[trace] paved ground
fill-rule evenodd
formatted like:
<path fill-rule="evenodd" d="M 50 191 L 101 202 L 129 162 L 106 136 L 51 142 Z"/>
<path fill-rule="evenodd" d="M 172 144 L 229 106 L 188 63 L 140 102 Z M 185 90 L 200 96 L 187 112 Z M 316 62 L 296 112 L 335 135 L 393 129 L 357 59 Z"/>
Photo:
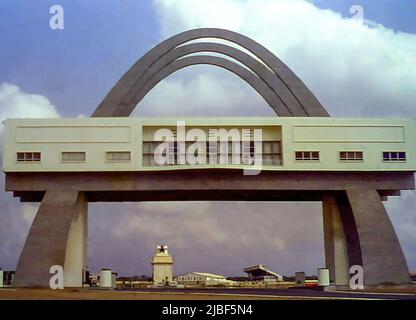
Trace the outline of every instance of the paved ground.
<path fill-rule="evenodd" d="M 286 289 L 244 288 L 227 289 L 221 288 L 220 289 L 216 288 L 203 289 L 199 288 L 195 289 L 161 289 L 157 288 L 151 289 L 135 289 L 134 292 L 154 292 L 152 293 L 160 292 L 169 293 L 207 294 L 224 295 L 262 297 L 285 299 L 367 299 L 373 299 L 416 300 L 416 289 L 414 293 L 396 293 L 374 292 L 362 292 L 340 291 L 336 292 L 332 291 L 325 291 L 314 289 L 300 289 L 290 288 Z"/>
<path fill-rule="evenodd" d="M 166 289 L 162 288 L 146 289 L 102 290 L 96 289 L 71 289 L 59 290 L 37 289 L 16 289 L 6 288 L 0 290 L 0 299 L 84 299 L 88 300 L 95 299 L 151 300 L 248 300 L 328 300 L 326 299 L 335 300 L 366 300 L 370 299 L 397 300 L 416 300 L 416 292 L 412 294 L 408 293 L 386 293 L 374 292 L 370 293 L 344 292 L 327 292 L 309 289 L 256 289 L 254 288 L 244 289 Z"/>

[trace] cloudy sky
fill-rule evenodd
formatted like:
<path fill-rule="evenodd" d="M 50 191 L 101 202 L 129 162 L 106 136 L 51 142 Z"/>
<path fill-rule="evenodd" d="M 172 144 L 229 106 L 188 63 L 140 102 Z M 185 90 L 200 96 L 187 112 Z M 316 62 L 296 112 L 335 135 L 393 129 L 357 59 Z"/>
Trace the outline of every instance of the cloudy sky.
<path fill-rule="evenodd" d="M 0 118 L 21 117 L 74 117 L 91 114 L 108 91 L 128 68 L 148 50 L 162 40 L 181 31 L 199 27 L 222 27 L 245 34 L 266 46 L 294 70 L 315 94 L 333 117 L 415 117 L 416 111 L 416 21 L 414 17 L 416 3 L 411 0 L 344 0 L 340 1 L 270 0 L 223 1 L 169 0 L 140 1 L 94 0 L 14 1 L 0 0 Z M 161 203 L 90 204 L 89 237 L 89 267 L 93 272 L 108 266 L 122 274 L 151 274 L 150 261 L 157 243 L 167 243 L 176 260 L 174 272 L 203 271 L 239 276 L 245 266 L 261 263 L 282 274 L 289 275 L 300 270 L 313 274 L 324 264 L 321 208 L 319 203 L 282 203 L 206 202 L 186 203 Z M 133 116 L 184 115 L 241 116 L 273 116 L 271 109 L 250 87 L 230 73 L 210 66 L 194 66 L 171 75 L 146 96 L 135 111 Z M 8 193 L 0 192 L 0 268 L 14 270 L 38 204 L 21 204 Z M 416 271 L 416 193 L 404 192 L 401 197 L 391 198 L 385 205 L 398 234 L 410 268 Z M 49 27 L 49 7 L 59 3 L 64 9 L 64 30 L 53 31 Z M 358 11 L 349 9 L 354 5 L 359 5 Z M 3 173 L 0 182 L 4 183 Z"/>

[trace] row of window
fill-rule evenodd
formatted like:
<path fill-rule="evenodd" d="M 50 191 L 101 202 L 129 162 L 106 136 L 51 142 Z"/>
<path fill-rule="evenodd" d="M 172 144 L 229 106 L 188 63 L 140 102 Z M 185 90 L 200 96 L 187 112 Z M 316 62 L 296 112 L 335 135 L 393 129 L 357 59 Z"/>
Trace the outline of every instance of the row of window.
<path fill-rule="evenodd" d="M 261 154 L 252 140 L 248 146 L 241 146 L 240 143 L 213 141 L 215 142 L 201 142 L 198 146 L 202 149 L 201 153 L 198 153 L 198 148 L 192 156 L 200 156 L 198 160 L 199 164 L 228 164 L 239 163 L 243 164 L 247 162 L 243 154 L 249 154 L 251 158 L 256 156 L 257 162 L 261 160 L 263 165 L 269 165 L 273 166 L 282 165 L 281 146 L 281 141 L 263 141 L 261 145 Z M 162 165 L 175 165 L 179 164 L 179 156 L 183 156 L 187 164 L 196 162 L 187 158 L 186 152 L 190 146 L 195 144 L 195 142 L 185 142 L 185 154 L 181 154 L 177 142 L 171 141 L 173 142 L 168 142 L 167 151 L 164 155 L 168 157 L 168 162 Z M 160 144 L 160 142 L 148 142 L 144 141 L 142 146 L 143 152 L 143 166 L 160 166 L 160 164 L 156 163 L 154 155 L 156 149 Z M 240 150 L 240 155 L 233 156 L 232 152 L 237 150 Z"/>
<path fill-rule="evenodd" d="M 118 151 L 116 152 L 106 152 L 106 161 L 111 162 L 129 162 L 131 159 L 131 151 Z M 61 162 L 86 162 L 86 152 L 79 151 L 81 152 L 61 152 Z M 41 162 L 41 152 L 17 152 L 17 162 Z"/>
<path fill-rule="evenodd" d="M 205 280 L 204 277 L 200 276 L 196 277 L 192 276 L 180 276 L 176 279 L 179 281 L 203 281 Z"/>
<path fill-rule="evenodd" d="M 106 152 L 106 161 L 111 162 L 127 162 L 131 161 L 131 151 L 118 151 L 114 152 Z M 61 152 L 61 158 L 62 162 L 86 162 L 86 152 Z M 295 151 L 295 159 L 298 161 L 320 161 L 320 156 L 319 151 Z M 406 161 L 406 152 L 400 151 L 388 151 L 383 153 L 383 161 L 388 162 L 401 162 Z M 17 162 L 41 162 L 41 152 L 17 152 Z M 363 151 L 341 151 L 338 158 L 342 161 L 364 161 Z M 267 162 L 263 164 L 277 165 L 281 164 L 281 153 L 263 153 L 262 158 Z M 152 166 L 156 164 L 152 153 L 145 153 L 143 158 L 144 166 Z M 218 159 L 217 154 L 208 154 L 208 163 L 217 163 Z M 228 155 L 228 163 L 231 163 L 231 155 Z"/>
<path fill-rule="evenodd" d="M 236 143 L 230 142 L 223 143 L 219 141 L 213 142 L 196 142 L 199 147 L 205 149 L 205 154 L 218 154 L 222 151 L 224 151 L 226 146 L 228 154 L 230 154 L 235 150 L 241 149 L 241 151 L 248 152 L 252 155 L 255 153 L 255 149 L 254 141 L 250 141 L 250 145 L 244 146 L 241 147 L 241 143 L 239 142 Z M 281 145 L 280 141 L 263 141 L 262 144 L 262 154 L 276 154 L 281 153 Z M 148 142 L 144 141 L 142 146 L 143 154 L 154 154 L 155 150 L 162 142 Z M 168 143 L 168 150 L 170 154 L 174 154 L 178 153 L 178 143 L 173 141 Z M 195 142 L 189 142 L 185 142 L 185 150 L 187 150 L 190 146 L 195 144 Z"/>
<path fill-rule="evenodd" d="M 295 151 L 295 159 L 298 161 L 320 161 L 320 156 L 319 151 Z M 339 157 L 340 161 L 364 161 L 364 156 L 362 151 L 339 151 Z M 383 157 L 383 161 L 388 162 L 395 162 L 406 161 L 406 152 L 400 151 L 387 151 L 382 153 Z"/>
<path fill-rule="evenodd" d="M 240 164 L 252 164 L 253 160 L 247 160 L 241 157 L 234 160 L 232 155 L 224 155 L 210 154 L 206 154 L 202 160 L 198 159 L 199 164 L 234 164 L 239 161 Z M 260 154 L 255 157 L 256 161 L 259 162 L 261 161 L 261 164 L 267 166 L 275 166 L 282 165 L 282 161 L 281 154 Z M 144 167 L 151 166 L 162 166 L 157 163 L 153 154 L 144 154 L 142 163 Z M 175 155 L 171 155 L 168 159 L 167 163 L 162 165 L 179 165 L 178 157 Z M 185 156 L 185 160 L 186 164 L 195 164 L 191 162 L 187 156 Z"/>

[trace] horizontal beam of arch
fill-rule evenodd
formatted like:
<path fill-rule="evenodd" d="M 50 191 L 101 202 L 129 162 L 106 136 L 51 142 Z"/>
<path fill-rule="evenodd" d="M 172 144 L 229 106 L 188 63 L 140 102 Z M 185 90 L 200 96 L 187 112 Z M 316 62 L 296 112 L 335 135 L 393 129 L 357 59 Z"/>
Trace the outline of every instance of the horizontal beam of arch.
<path fill-rule="evenodd" d="M 306 116 L 308 115 L 293 95 L 284 84 L 274 73 L 258 60 L 240 50 L 223 44 L 201 42 L 203 43 L 194 43 L 177 47 L 164 55 L 150 67 L 136 83 L 135 83 L 122 101 L 123 112 L 119 112 L 127 117 L 140 101 L 139 94 L 146 83 L 162 69 L 177 59 L 190 54 L 201 52 L 213 52 L 222 54 L 230 57 L 238 61 L 248 68 L 263 80 L 273 91 L 278 98 L 285 106 L 288 110 L 291 116 Z M 277 109 L 272 106 L 275 111 Z"/>
<path fill-rule="evenodd" d="M 239 45 L 248 50 L 256 56 L 262 61 L 276 74 L 295 97 L 305 110 L 308 116 L 328 116 L 327 112 L 315 97 L 298 77 L 279 59 L 271 52 L 260 44 L 249 38 L 238 33 L 223 29 L 213 28 L 203 28 L 186 31 L 176 35 L 160 43 L 149 51 L 130 68 L 110 91 L 94 112 L 92 116 L 117 116 L 117 111 L 124 98 L 134 85 L 153 64 L 165 54 L 181 44 L 197 39 L 204 38 L 217 38 L 229 41 Z"/>
<path fill-rule="evenodd" d="M 136 98 L 140 101 L 144 98 L 149 91 L 161 81 L 173 73 L 186 67 L 201 64 L 211 65 L 223 68 L 235 74 L 245 81 L 259 93 L 263 98 L 273 109 L 279 116 L 291 116 L 289 111 L 265 82 L 260 79 L 257 75 L 236 63 L 220 57 L 205 55 L 197 55 L 182 58 L 174 61 L 167 65 L 150 79 L 138 94 Z"/>

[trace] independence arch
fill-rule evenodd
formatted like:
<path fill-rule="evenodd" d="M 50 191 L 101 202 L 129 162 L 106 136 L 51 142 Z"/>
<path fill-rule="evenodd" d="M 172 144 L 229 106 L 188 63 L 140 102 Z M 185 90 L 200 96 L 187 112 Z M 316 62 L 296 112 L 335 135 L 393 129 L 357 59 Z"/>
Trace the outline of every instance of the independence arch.
<path fill-rule="evenodd" d="M 88 202 L 101 201 L 126 201 L 217 200 L 232 201 L 236 200 L 255 201 L 323 201 L 325 255 L 326 265 L 330 270 L 331 281 L 338 285 L 347 285 L 349 265 L 363 265 L 365 285 L 398 284 L 410 283 L 409 271 L 397 237 L 381 200 L 391 195 L 399 195 L 401 190 L 414 189 L 414 172 L 304 172 L 264 171 L 255 176 L 244 176 L 241 171 L 221 169 L 204 170 L 190 169 L 158 172 L 82 172 L 72 173 L 58 172 L 42 173 L 38 172 L 6 173 L 6 190 L 11 191 L 23 201 L 37 201 L 41 203 L 25 243 L 17 268 L 14 285 L 18 287 L 49 286 L 49 269 L 51 265 L 63 265 L 66 286 L 80 286 L 82 282 L 82 272 L 86 267 L 87 212 Z M 91 117 L 127 117 L 141 100 L 155 85 L 173 72 L 194 64 L 210 64 L 224 68 L 236 74 L 253 87 L 279 116 L 310 117 L 329 117 L 328 113 L 300 79 L 269 50 L 247 37 L 231 31 L 220 29 L 205 28 L 183 32 L 160 43 L 137 61 L 117 83 L 93 113 Z M 199 38 L 217 38 L 230 41 L 250 51 L 257 59 L 237 49 L 216 43 L 185 43 Z M 205 56 L 186 56 L 191 53 L 208 51 L 220 53 L 238 61 L 246 67 L 221 57 Z"/>

